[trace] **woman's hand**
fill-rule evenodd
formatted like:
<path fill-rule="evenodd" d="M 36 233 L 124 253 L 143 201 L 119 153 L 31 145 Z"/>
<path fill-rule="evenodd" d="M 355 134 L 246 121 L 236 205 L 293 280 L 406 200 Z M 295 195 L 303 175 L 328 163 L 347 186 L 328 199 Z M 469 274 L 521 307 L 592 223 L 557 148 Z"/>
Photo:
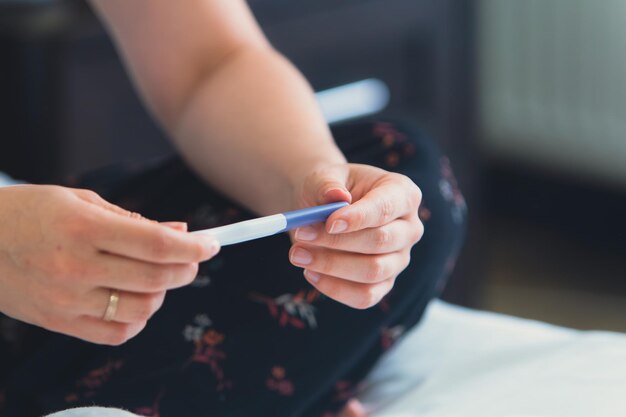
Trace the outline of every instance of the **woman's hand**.
<path fill-rule="evenodd" d="M 167 290 L 189 284 L 196 275 L 199 262 L 210 259 L 220 250 L 217 242 L 210 237 L 187 234 L 185 223 L 161 224 L 147 220 L 107 202 L 91 191 L 49 186 L 24 185 L 0 189 L 0 311 L 13 318 L 95 343 L 118 345 L 137 335 L 144 327 L 148 319 L 160 308 Z M 103 321 L 103 315 L 108 306 L 111 290 L 118 290 L 120 295 L 117 311 L 112 321 Z"/>
<path fill-rule="evenodd" d="M 292 235 L 293 245 L 289 254 L 292 264 L 303 268 L 306 279 L 322 293 L 351 307 L 362 309 L 368 308 L 379 302 L 391 289 L 398 274 L 408 266 L 410 259 L 410 250 L 422 237 L 424 228 L 417 214 L 421 201 L 421 191 L 408 177 L 367 165 L 349 164 L 340 164 L 316 169 L 307 176 L 296 191 L 297 209 L 339 201 L 346 201 L 352 204 L 333 213 L 324 225 L 316 225 L 297 229 Z"/>

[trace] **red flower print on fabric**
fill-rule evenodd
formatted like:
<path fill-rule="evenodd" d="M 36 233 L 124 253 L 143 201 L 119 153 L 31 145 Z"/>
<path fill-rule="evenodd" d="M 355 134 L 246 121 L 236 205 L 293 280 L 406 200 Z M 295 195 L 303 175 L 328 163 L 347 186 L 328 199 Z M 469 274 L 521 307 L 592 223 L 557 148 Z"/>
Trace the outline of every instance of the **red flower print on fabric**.
<path fill-rule="evenodd" d="M 399 165 L 400 161 L 400 154 L 396 152 L 389 152 L 385 157 L 385 164 L 389 167 L 396 167 Z"/>
<path fill-rule="evenodd" d="M 380 138 L 382 147 L 388 150 L 388 151 L 384 158 L 385 165 L 391 168 L 397 167 L 400 163 L 402 158 L 412 156 L 415 152 L 415 145 L 407 141 L 408 138 L 406 134 L 398 130 L 395 126 L 390 123 L 384 122 L 379 122 L 374 125 L 372 133 L 376 137 Z"/>
<path fill-rule="evenodd" d="M 124 364 L 123 360 L 109 360 L 105 365 L 99 368 L 93 370 L 89 372 L 86 376 L 79 380 L 76 384 L 77 387 L 83 387 L 89 389 L 95 389 L 100 387 L 111 378 L 111 375 L 116 371 L 122 368 L 123 364 Z"/>
<path fill-rule="evenodd" d="M 162 398 L 165 391 L 162 388 L 155 400 L 151 406 L 140 407 L 134 410 L 134 413 L 144 417 L 160 417 L 160 403 Z"/>
<path fill-rule="evenodd" d="M 432 216 L 432 212 L 427 208 L 422 205 L 419 209 L 418 213 L 419 217 L 422 222 L 426 222 L 430 220 Z"/>
<path fill-rule="evenodd" d="M 390 148 L 394 145 L 399 141 L 403 142 L 407 140 L 407 135 L 399 131 L 393 124 L 386 122 L 376 122 L 373 127 L 373 135 L 381 138 L 381 142 L 385 148 Z"/>
<path fill-rule="evenodd" d="M 390 293 L 383 297 L 383 299 L 378 303 L 378 307 L 383 313 L 387 313 L 390 311 L 391 307 L 389 298 L 393 295 Z"/>
<path fill-rule="evenodd" d="M 68 404 L 74 403 L 76 402 L 80 399 L 78 395 L 75 393 L 69 393 L 71 394 L 67 394 L 64 398 L 64 401 Z"/>
<path fill-rule="evenodd" d="M 192 363 L 200 363 L 208 365 L 217 381 L 216 390 L 219 392 L 232 388 L 232 382 L 227 379 L 223 367 L 223 363 L 227 358 L 227 354 L 222 350 L 220 346 L 225 339 L 225 335 L 211 328 L 213 323 L 206 314 L 199 314 L 194 319 L 192 324 L 185 327 L 182 333 L 185 340 L 194 343 L 194 351 L 186 366 Z"/>
<path fill-rule="evenodd" d="M 134 409 L 134 413 L 140 416 L 145 417 L 160 417 L 159 411 L 154 409 L 150 407 L 141 407 L 135 410 Z"/>
<path fill-rule="evenodd" d="M 354 385 L 351 381 L 345 380 L 341 380 L 336 382 L 335 387 L 335 400 L 342 402 L 354 398 L 356 391 Z"/>
<path fill-rule="evenodd" d="M 103 386 L 106 382 L 110 380 L 112 375 L 123 367 L 125 361 L 118 359 L 117 360 L 109 359 L 105 365 L 91 371 L 85 376 L 77 381 L 75 384 L 76 392 L 68 393 L 64 398 L 67 403 L 77 402 L 81 398 L 89 398 L 94 396 L 97 389 Z"/>
<path fill-rule="evenodd" d="M 385 351 L 391 348 L 395 343 L 405 332 L 406 328 L 402 325 L 398 325 L 388 328 L 382 329 L 381 336 L 381 341 L 382 349 Z"/>
<path fill-rule="evenodd" d="M 286 378 L 286 372 L 284 368 L 279 366 L 274 366 L 271 370 L 271 374 L 266 381 L 266 385 L 269 390 L 274 391 L 281 395 L 286 396 L 291 396 L 294 392 L 294 384 L 290 380 Z"/>
<path fill-rule="evenodd" d="M 312 303 L 320 297 L 320 293 L 316 290 L 302 290 L 295 294 L 284 294 L 278 297 L 274 298 L 256 294 L 251 294 L 250 298 L 255 301 L 266 304 L 272 317 L 276 318 L 281 327 L 289 326 L 300 329 L 309 328 L 314 330 L 317 326 L 317 322 L 315 314 L 316 310 Z"/>

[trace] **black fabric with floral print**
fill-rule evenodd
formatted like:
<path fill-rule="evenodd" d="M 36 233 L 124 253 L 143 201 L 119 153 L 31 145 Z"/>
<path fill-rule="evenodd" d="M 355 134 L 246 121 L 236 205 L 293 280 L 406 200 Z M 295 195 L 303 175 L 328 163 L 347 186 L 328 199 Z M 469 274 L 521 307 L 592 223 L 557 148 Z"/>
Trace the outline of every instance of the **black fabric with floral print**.
<path fill-rule="evenodd" d="M 150 417 L 256 416 L 331 417 L 359 391 L 359 384 L 381 355 L 418 322 L 429 300 L 439 294 L 452 268 L 462 240 L 466 204 L 457 188 L 448 160 L 440 155 L 431 141 L 409 125 L 395 122 L 371 121 L 339 125 L 332 130 L 337 142 L 351 162 L 374 165 L 408 175 L 422 188 L 424 199 L 420 212 L 426 231 L 423 240 L 413 248 L 411 265 L 399 276 L 395 288 L 379 305 L 364 311 L 351 309 L 321 295 L 304 280 L 301 270 L 289 264 L 287 257 L 290 242 L 286 234 L 224 248 L 217 257 L 203 264 L 193 285 L 169 293 L 165 303 L 141 334 L 120 347 L 97 346 L 2 318 L 0 345 L 0 417 L 31 417 L 75 406 L 96 405 L 119 407 Z M 219 226 L 252 217 L 251 213 L 208 187 L 176 158 L 155 165 L 102 171 L 84 178 L 77 184 L 93 189 L 111 201 L 156 220 L 188 220 L 191 230 Z"/>

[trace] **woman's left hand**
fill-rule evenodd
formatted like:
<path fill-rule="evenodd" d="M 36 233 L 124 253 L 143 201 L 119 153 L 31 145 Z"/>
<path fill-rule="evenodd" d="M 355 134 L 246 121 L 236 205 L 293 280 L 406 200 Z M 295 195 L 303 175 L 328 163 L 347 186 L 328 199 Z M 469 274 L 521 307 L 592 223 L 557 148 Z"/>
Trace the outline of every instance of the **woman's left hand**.
<path fill-rule="evenodd" d="M 305 177 L 295 191 L 297 209 L 346 200 L 352 204 L 333 213 L 325 223 L 297 229 L 291 236 L 293 244 L 288 256 L 293 264 L 304 269 L 304 276 L 317 289 L 329 297 L 354 308 L 365 309 L 377 304 L 392 288 L 396 278 L 409 264 L 411 248 L 421 239 L 424 229 L 418 215 L 418 210 L 421 203 L 421 191 L 414 182 L 404 175 L 389 172 L 372 166 L 356 164 L 341 164 L 316 169 Z"/>

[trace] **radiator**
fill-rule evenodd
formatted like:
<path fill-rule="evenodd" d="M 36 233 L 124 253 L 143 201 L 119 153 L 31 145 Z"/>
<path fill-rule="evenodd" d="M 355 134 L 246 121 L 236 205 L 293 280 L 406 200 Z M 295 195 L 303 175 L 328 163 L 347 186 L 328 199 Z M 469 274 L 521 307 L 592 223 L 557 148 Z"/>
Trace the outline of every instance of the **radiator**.
<path fill-rule="evenodd" d="M 603 180 L 626 188 L 626 0 L 480 0 L 478 16 L 479 131 L 484 149 L 488 156 L 527 164 L 586 179 Z"/>

